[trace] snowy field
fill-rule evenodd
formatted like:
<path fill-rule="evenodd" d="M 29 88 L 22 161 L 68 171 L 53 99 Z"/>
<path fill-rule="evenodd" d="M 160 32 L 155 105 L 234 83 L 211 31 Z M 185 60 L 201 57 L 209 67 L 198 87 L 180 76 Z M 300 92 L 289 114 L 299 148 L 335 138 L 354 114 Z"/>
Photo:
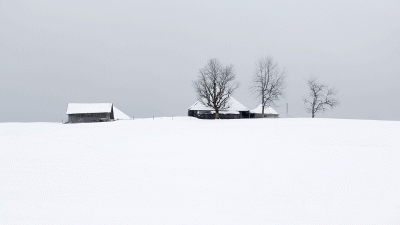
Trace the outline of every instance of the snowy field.
<path fill-rule="evenodd" d="M 400 224 L 400 122 L 327 119 L 276 119 L 200 120 L 186 117 L 164 118 L 82 124 L 38 123 L 0 123 L 0 224 L 273 224 Z"/>

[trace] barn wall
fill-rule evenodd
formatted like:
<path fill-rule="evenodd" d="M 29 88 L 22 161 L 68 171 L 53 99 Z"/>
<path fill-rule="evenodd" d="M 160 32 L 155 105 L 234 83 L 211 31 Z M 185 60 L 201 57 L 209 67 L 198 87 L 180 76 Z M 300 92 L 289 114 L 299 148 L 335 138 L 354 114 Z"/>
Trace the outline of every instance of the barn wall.
<path fill-rule="evenodd" d="M 241 118 L 245 119 L 250 117 L 251 118 L 263 118 L 262 115 L 263 114 L 254 113 L 250 113 L 247 111 L 241 111 L 240 114 L 220 114 L 220 119 L 241 119 Z M 200 113 L 197 111 L 192 110 L 188 110 L 188 116 L 190 116 L 202 119 L 213 119 L 215 118 L 215 114 L 209 113 Z M 266 114 L 265 113 L 264 118 L 279 118 L 279 115 L 270 114 Z"/>
<path fill-rule="evenodd" d="M 219 117 L 220 115 L 220 119 L 237 119 L 241 118 L 241 115 L 239 114 L 220 114 Z"/>
<path fill-rule="evenodd" d="M 215 114 L 213 113 L 199 113 L 198 111 L 192 110 L 188 110 L 188 116 L 192 116 L 201 119 L 215 119 Z M 246 112 L 242 112 L 239 114 L 219 114 L 221 120 L 222 119 L 233 119 L 248 118 L 248 113 L 246 114 Z M 242 114 L 246 115 L 247 117 L 244 117 Z"/>
<path fill-rule="evenodd" d="M 279 115 L 269 114 L 264 114 L 264 118 L 279 118 Z M 254 118 L 263 118 L 262 115 L 263 114 L 254 114 Z"/>
<path fill-rule="evenodd" d="M 195 118 L 196 117 L 202 119 L 215 119 L 215 114 L 196 114 Z"/>
<path fill-rule="evenodd" d="M 254 114 L 254 118 L 263 118 L 262 115 L 263 114 L 256 114 L 258 113 Z"/>
<path fill-rule="evenodd" d="M 95 122 L 106 121 L 110 121 L 110 113 L 88 113 L 86 114 L 72 114 L 68 115 L 68 123 L 78 123 Z"/>

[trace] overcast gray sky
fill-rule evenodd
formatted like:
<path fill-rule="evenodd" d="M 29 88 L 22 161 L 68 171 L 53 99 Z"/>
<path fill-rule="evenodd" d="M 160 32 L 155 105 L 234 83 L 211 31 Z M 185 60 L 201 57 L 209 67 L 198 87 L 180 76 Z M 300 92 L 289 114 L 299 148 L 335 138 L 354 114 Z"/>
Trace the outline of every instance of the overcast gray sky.
<path fill-rule="evenodd" d="M 286 98 L 277 103 L 276 111 L 286 116 L 285 104 L 289 104 L 290 117 L 308 117 L 302 99 L 308 92 L 305 79 L 312 75 L 319 76 L 319 81 L 336 87 L 341 106 L 316 117 L 400 120 L 400 1 L 210 1 L 79 1 L 30 1 L 6 0 L 0 3 L 0 122 L 15 121 L 60 121 L 67 118 L 65 114 L 67 102 L 112 102 L 118 108 L 130 116 L 141 117 L 186 115 L 188 107 L 196 101 L 196 94 L 191 84 L 196 78 L 200 69 L 212 58 L 217 58 L 224 64 L 233 64 L 241 86 L 233 96 L 250 109 L 255 108 L 259 102 L 249 91 L 256 61 L 261 57 L 272 56 L 280 66 L 286 68 L 287 79 Z"/>

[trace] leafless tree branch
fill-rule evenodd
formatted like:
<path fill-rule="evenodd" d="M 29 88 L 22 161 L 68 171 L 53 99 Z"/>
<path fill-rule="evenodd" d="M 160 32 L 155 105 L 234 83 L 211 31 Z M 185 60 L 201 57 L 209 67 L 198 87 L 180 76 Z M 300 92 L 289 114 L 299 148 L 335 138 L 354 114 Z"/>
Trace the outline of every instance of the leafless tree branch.
<path fill-rule="evenodd" d="M 256 94 L 257 98 L 261 98 L 262 110 L 262 115 L 264 118 L 264 107 L 271 105 L 280 98 L 284 96 L 284 90 L 286 86 L 285 83 L 285 70 L 283 69 L 281 70 L 271 56 L 266 57 L 268 58 L 262 58 L 256 63 L 256 67 L 255 72 L 253 78 L 253 85 L 251 89 L 255 95 Z"/>
<path fill-rule="evenodd" d="M 199 75 L 197 80 L 193 82 L 193 86 L 197 93 L 197 98 L 201 103 L 214 109 L 216 113 L 215 114 L 215 119 L 219 119 L 219 111 L 224 110 L 229 108 L 228 99 L 239 86 L 239 82 L 233 82 L 236 76 L 233 70 L 233 65 L 231 65 L 224 67 L 222 65 L 217 59 L 210 59 L 207 64 L 203 69 L 200 69 Z"/>
<path fill-rule="evenodd" d="M 307 112 L 308 112 L 312 114 L 312 118 L 314 118 L 316 113 L 319 112 L 323 112 L 327 110 L 327 107 L 333 108 L 339 105 L 339 100 L 333 97 L 339 92 L 334 89 L 335 88 L 330 88 L 326 85 L 317 83 L 317 77 L 310 77 L 307 81 L 308 86 L 310 91 L 309 96 L 304 98 L 303 101 L 307 106 L 306 108 Z"/>

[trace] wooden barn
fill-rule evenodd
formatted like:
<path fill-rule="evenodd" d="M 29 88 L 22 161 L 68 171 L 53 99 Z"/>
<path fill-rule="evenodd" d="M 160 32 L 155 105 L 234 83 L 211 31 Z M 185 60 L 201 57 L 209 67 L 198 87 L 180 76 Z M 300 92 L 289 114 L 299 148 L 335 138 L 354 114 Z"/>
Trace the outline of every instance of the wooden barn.
<path fill-rule="evenodd" d="M 250 114 L 250 110 L 235 99 L 231 96 L 228 101 L 228 104 L 229 108 L 222 110 L 219 111 L 219 113 L 220 119 L 232 119 L 249 118 Z M 208 106 L 203 105 L 200 101 L 197 101 L 197 102 L 188 108 L 188 116 L 196 117 L 202 119 L 214 119 L 215 117 L 215 110 L 212 108 Z"/>
<path fill-rule="evenodd" d="M 277 113 L 274 109 L 269 106 L 265 106 L 267 107 L 264 107 L 264 118 L 279 118 L 279 113 Z M 260 104 L 259 106 L 254 109 L 250 111 L 252 119 L 253 118 L 262 118 L 262 105 Z"/>
<path fill-rule="evenodd" d="M 115 120 L 120 119 L 130 119 L 128 116 L 116 108 L 114 107 L 112 103 L 68 103 L 67 110 L 66 114 L 68 115 L 68 119 L 67 123 L 76 123 L 99 122 L 103 122 Z"/>

